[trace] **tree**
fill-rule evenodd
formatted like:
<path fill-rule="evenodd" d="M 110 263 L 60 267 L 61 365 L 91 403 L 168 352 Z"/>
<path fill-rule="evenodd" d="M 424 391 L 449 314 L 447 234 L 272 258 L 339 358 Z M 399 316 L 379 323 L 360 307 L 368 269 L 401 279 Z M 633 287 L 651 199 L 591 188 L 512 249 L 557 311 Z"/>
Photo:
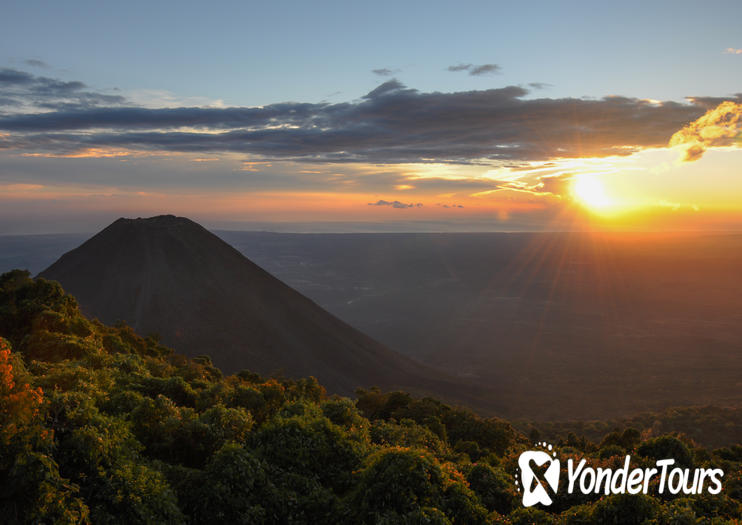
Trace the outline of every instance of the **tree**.
<path fill-rule="evenodd" d="M 53 433 L 43 425 L 42 413 L 44 402 L 43 391 L 39 388 L 34 389 L 24 381 L 17 381 L 23 374 L 21 359 L 12 353 L 8 341 L 0 337 L 0 489 L 0 512 L 6 522 L 15 523 L 30 521 L 52 521 L 56 523 L 78 523 L 88 521 L 88 508 L 78 496 L 79 488 L 61 476 L 56 462 L 50 456 Z"/>

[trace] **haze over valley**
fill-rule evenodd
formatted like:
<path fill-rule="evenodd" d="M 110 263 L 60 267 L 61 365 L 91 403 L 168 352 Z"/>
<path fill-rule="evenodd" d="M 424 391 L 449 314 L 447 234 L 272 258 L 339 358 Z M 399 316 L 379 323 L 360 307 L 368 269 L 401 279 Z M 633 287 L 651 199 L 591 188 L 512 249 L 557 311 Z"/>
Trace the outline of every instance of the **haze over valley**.
<path fill-rule="evenodd" d="M 742 235 L 730 233 L 626 234 L 615 233 L 323 234 L 283 234 L 263 232 L 217 231 L 218 235 L 264 269 L 344 321 L 388 347 L 456 377 L 461 383 L 481 387 L 477 409 L 513 417 L 552 419 L 615 417 L 672 406 L 714 404 L 734 407 L 741 402 L 739 341 L 742 337 L 742 278 L 737 271 L 742 263 Z M 64 250 L 82 242 L 86 236 L 0 236 L 0 271 L 21 265 L 38 272 Z M 235 311 L 235 324 L 246 314 Z"/>

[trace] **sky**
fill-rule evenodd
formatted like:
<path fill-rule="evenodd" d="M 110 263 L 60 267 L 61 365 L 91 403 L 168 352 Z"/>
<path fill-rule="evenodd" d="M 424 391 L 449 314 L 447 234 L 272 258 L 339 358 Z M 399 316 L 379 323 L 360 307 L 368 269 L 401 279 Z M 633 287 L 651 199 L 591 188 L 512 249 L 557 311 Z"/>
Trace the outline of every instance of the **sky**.
<path fill-rule="evenodd" d="M 191 217 L 211 227 L 287 231 L 427 231 L 616 230 L 742 230 L 742 39 L 740 2 L 372 2 L 28 2 L 4 4 L 0 25 L 0 234 L 95 231 L 118 218 L 172 213 Z"/>

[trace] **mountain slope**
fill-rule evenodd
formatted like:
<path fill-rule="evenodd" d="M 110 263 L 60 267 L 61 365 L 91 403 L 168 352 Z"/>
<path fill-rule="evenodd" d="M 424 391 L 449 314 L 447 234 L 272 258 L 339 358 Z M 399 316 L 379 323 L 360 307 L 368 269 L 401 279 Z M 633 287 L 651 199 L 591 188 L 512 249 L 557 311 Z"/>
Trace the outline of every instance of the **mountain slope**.
<path fill-rule="evenodd" d="M 403 388 L 418 392 L 430 392 L 477 405 L 473 397 L 479 397 L 472 387 L 460 385 L 441 374 L 396 353 L 346 324 L 260 268 L 222 240 L 189 219 L 171 216 L 159 216 L 147 219 L 119 219 L 79 247 L 65 254 L 38 276 L 58 281 L 78 300 L 84 312 L 108 323 L 125 320 L 140 334 L 158 333 L 164 343 L 188 355 L 208 354 L 227 374 L 245 368 L 264 373 L 281 372 L 291 377 L 314 375 L 333 392 L 348 394 L 358 387 Z"/>

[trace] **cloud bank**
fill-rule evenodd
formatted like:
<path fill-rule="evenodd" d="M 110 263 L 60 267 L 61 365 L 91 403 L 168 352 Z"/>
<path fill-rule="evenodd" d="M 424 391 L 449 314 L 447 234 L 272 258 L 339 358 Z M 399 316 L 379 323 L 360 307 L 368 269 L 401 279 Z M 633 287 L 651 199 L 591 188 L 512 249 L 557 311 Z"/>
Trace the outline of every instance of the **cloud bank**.
<path fill-rule="evenodd" d="M 93 91 L 80 82 L 65 82 L 5 68 L 0 72 L 0 149 L 35 155 L 68 155 L 86 151 L 125 150 L 148 152 L 242 153 L 265 160 L 291 160 L 309 162 L 394 164 L 417 163 L 484 164 L 593 156 L 627 155 L 645 148 L 666 146 L 672 134 L 726 99 L 697 97 L 686 103 L 650 101 L 616 96 L 595 99 L 573 98 L 529 98 L 530 90 L 519 86 L 447 93 L 417 91 L 391 78 L 356 101 L 339 103 L 286 102 L 258 107 L 196 107 L 152 108 L 133 105 L 122 97 Z M 464 65 L 455 66 L 471 71 L 484 66 Z"/>

